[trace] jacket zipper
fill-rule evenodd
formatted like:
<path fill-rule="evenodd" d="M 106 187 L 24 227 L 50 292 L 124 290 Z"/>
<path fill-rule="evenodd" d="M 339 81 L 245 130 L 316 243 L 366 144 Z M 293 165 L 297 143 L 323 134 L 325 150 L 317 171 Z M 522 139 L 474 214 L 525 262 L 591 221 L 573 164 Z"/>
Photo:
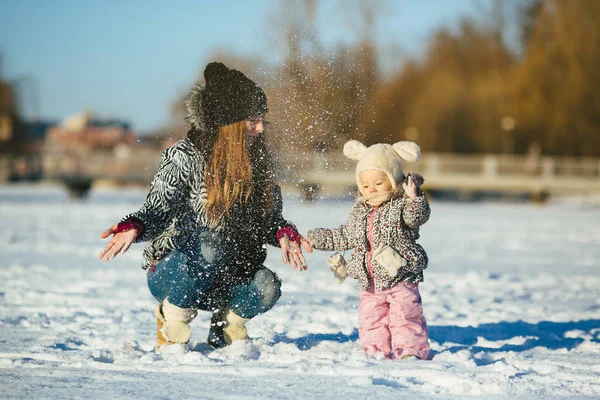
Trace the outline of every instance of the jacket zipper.
<path fill-rule="evenodd" d="M 372 255 L 372 246 L 373 240 L 372 235 L 373 225 L 375 214 L 377 210 L 376 206 L 371 213 L 369 217 L 368 226 L 368 238 L 369 250 L 367 254 L 367 265 L 369 273 L 371 278 L 375 278 L 374 277 L 371 261 Z"/>

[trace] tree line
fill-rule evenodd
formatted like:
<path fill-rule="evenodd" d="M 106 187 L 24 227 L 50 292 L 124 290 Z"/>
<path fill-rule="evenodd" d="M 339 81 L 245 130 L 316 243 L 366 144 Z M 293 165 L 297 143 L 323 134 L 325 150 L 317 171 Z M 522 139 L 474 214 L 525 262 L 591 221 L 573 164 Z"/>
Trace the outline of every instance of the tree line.
<path fill-rule="evenodd" d="M 340 11 L 354 15 L 357 37 L 353 43 L 331 49 L 323 46 L 317 26 L 319 4 L 316 0 L 300 1 L 287 0 L 275 15 L 273 24 L 283 57 L 274 65 L 266 65 L 261 59 L 230 54 L 218 57 L 258 80 L 269 96 L 271 128 L 278 133 L 269 136 L 273 146 L 280 149 L 293 148 L 296 152 L 338 151 L 347 139 L 355 138 L 368 143 L 414 140 L 426 151 L 461 153 L 525 153 L 535 146 L 548 155 L 600 156 L 600 0 L 519 0 L 511 3 L 494 0 L 480 17 L 462 18 L 456 27 L 441 27 L 433 33 L 423 56 L 418 58 L 400 57 L 398 70 L 384 74 L 381 69 L 383 50 L 377 47 L 373 31 L 392 3 L 380 2 L 340 2 Z M 181 103 L 178 99 L 173 106 L 175 116 L 181 116 Z M 507 35 L 508 30 L 518 31 L 518 35 Z"/>

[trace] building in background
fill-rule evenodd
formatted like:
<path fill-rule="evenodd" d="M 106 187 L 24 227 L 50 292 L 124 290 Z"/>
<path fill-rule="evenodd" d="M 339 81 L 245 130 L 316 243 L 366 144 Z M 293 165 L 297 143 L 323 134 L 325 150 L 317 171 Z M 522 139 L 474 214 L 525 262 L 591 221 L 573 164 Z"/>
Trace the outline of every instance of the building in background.
<path fill-rule="evenodd" d="M 132 148 L 136 146 L 138 136 L 131 130 L 129 122 L 121 120 L 96 118 L 89 110 L 66 117 L 60 124 L 52 125 L 46 130 L 42 152 L 44 176 L 47 179 L 61 180 L 71 187 L 80 187 L 87 191 L 94 180 L 108 173 L 118 165 L 117 160 L 127 160 L 131 155 Z"/>

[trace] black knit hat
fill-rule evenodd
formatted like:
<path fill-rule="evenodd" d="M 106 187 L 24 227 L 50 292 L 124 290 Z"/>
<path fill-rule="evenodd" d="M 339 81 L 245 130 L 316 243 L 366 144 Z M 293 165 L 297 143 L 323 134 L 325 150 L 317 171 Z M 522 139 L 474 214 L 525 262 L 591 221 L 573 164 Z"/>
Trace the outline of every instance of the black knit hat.
<path fill-rule="evenodd" d="M 264 91 L 254 82 L 238 70 L 228 68 L 223 64 L 219 62 L 211 62 L 206 67 L 204 71 L 205 82 L 204 107 L 205 113 L 209 121 L 217 126 L 224 126 L 256 116 L 260 114 L 268 112 L 267 101 Z"/>

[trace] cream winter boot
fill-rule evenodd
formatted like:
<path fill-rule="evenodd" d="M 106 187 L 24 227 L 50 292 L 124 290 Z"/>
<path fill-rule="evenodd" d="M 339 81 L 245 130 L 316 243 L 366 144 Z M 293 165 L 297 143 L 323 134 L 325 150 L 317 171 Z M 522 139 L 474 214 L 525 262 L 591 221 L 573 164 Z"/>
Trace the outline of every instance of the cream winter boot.
<path fill-rule="evenodd" d="M 162 304 L 158 304 L 155 309 L 155 315 L 157 319 L 157 339 L 156 352 L 160 352 L 168 346 L 173 345 L 185 345 L 189 340 L 191 336 L 191 332 L 189 324 L 198 313 L 190 308 L 180 308 L 170 303 L 167 297 Z"/>
<path fill-rule="evenodd" d="M 217 348 L 221 348 L 231 344 L 233 341 L 244 340 L 248 339 L 247 331 L 245 325 L 250 320 L 239 316 L 230 310 L 224 309 L 222 310 L 218 310 L 213 314 L 207 342 L 213 347 Z"/>

